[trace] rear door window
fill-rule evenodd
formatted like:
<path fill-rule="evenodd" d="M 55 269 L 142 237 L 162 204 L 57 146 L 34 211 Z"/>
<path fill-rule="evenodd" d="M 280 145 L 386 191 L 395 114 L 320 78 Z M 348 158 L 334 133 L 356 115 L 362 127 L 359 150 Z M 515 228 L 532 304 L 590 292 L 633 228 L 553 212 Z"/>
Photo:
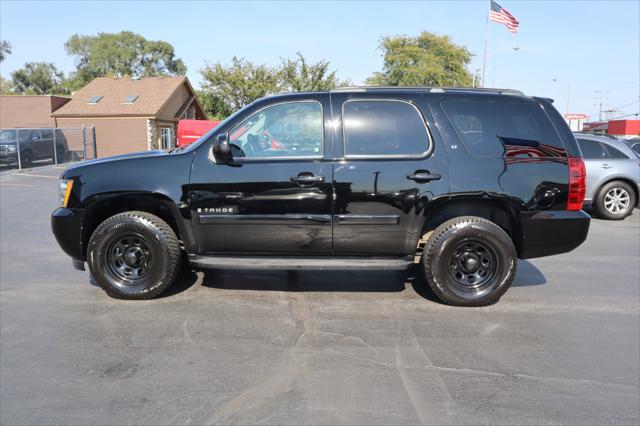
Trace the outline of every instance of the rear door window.
<path fill-rule="evenodd" d="M 468 151 L 475 156 L 488 157 L 566 157 L 566 151 L 558 135 L 548 117 L 539 104 L 535 103 L 513 102 L 491 102 L 451 100 L 441 102 L 446 114 Z"/>
<path fill-rule="evenodd" d="M 606 158 L 607 154 L 602 144 L 598 142 L 585 139 L 578 138 L 577 140 L 584 158 L 587 159 L 602 159 Z"/>
<path fill-rule="evenodd" d="M 416 107 L 409 102 L 397 100 L 350 100 L 343 103 L 343 123 L 345 154 L 346 158 L 371 157 L 421 157 L 427 154 L 430 144 L 429 134 L 422 116 Z"/>

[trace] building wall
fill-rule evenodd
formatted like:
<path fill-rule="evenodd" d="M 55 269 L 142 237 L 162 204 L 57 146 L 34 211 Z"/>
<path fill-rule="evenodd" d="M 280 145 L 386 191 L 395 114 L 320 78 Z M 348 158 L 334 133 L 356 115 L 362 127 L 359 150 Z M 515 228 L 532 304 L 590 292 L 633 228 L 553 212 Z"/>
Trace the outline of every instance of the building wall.
<path fill-rule="evenodd" d="M 95 125 L 97 157 L 103 157 L 139 151 L 143 151 L 149 149 L 147 123 L 147 117 L 117 117 L 111 118 L 103 117 L 97 118 L 81 117 L 77 118 L 65 117 L 57 117 L 57 123 L 58 127 L 71 127 L 76 128 L 85 125 L 87 128 L 86 136 L 88 142 L 90 139 L 90 132 L 88 128 Z"/>
<path fill-rule="evenodd" d="M 177 120 L 176 117 L 177 114 L 188 99 L 190 94 L 186 86 L 183 84 L 176 91 L 173 95 L 163 107 L 157 115 L 158 119 L 169 121 L 173 121 Z"/>
<path fill-rule="evenodd" d="M 15 95 L 13 96 L 0 96 L 0 128 L 55 127 L 55 121 L 50 115 L 54 111 L 69 101 L 69 98 L 50 96 L 27 96 Z"/>

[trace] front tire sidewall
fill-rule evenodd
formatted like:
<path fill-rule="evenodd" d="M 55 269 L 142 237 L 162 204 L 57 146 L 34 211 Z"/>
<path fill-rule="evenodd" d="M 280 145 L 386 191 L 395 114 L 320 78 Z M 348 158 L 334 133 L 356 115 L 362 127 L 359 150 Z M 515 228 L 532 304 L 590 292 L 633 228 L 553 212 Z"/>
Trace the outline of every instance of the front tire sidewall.
<path fill-rule="evenodd" d="M 172 282 L 174 274 L 169 269 L 175 262 L 169 250 L 164 235 L 155 228 L 151 223 L 140 217 L 125 217 L 110 222 L 106 222 L 97 229 L 92 236 L 88 248 L 88 264 L 91 274 L 99 285 L 112 297 L 127 299 L 148 299 L 156 296 L 166 289 Z M 152 258 L 152 267 L 142 278 L 127 282 L 121 279 L 112 272 L 108 265 L 110 248 L 114 242 L 125 235 L 132 235 L 143 239 L 149 247 Z"/>
<path fill-rule="evenodd" d="M 486 306 L 497 302 L 510 286 L 514 278 L 517 266 L 517 258 L 513 244 L 508 235 L 496 225 L 481 219 L 474 218 L 451 223 L 439 232 L 434 232 L 432 244 L 427 244 L 428 252 L 423 262 L 425 267 L 426 278 L 430 286 L 439 298 L 446 303 L 457 306 Z M 478 241 L 487 246 L 494 254 L 496 265 L 492 277 L 478 293 L 463 290 L 450 273 L 450 262 L 453 251 L 459 244 L 468 241 Z"/>

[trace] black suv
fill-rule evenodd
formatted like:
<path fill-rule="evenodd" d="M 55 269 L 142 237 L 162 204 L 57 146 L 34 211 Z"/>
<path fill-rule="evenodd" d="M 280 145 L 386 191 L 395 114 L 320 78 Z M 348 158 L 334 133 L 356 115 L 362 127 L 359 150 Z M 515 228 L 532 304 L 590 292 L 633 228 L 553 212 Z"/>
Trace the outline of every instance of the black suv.
<path fill-rule="evenodd" d="M 63 133 L 60 129 L 45 129 L 4 129 L 0 130 L 0 164 L 18 164 L 18 146 L 20 151 L 20 165 L 24 168 L 30 168 L 35 160 L 50 159 L 57 159 L 58 164 L 64 162 L 67 154 L 68 145 L 65 137 Z M 54 130 L 55 130 L 55 145 L 54 142 Z"/>
<path fill-rule="evenodd" d="M 52 214 L 52 226 L 58 242 L 80 270 L 86 261 L 95 280 L 110 296 L 133 299 L 151 298 L 163 292 L 176 278 L 184 251 L 190 264 L 197 268 L 358 269 L 405 269 L 419 260 L 430 288 L 447 304 L 477 307 L 495 303 L 512 284 L 518 260 L 567 252 L 582 244 L 587 235 L 591 218 L 581 210 L 585 188 L 584 164 L 574 136 L 548 99 L 525 96 L 519 92 L 506 90 L 447 88 L 352 88 L 319 93 L 300 93 L 263 98 L 240 110 L 188 148 L 132 154 L 96 160 L 71 167 L 62 174 L 60 184 L 61 207 Z"/>

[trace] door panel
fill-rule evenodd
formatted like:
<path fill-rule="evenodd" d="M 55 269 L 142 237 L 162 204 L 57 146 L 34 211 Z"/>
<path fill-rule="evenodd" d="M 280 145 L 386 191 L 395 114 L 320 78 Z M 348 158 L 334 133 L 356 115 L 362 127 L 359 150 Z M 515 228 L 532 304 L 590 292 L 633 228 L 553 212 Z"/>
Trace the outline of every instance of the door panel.
<path fill-rule="evenodd" d="M 325 116 L 330 110 L 327 94 L 318 94 L 305 98 L 299 97 L 271 99 L 257 102 L 238 116 L 237 120 L 223 125 L 204 143 L 199 146 L 195 155 L 187 195 L 193 229 L 201 254 L 248 254 L 331 255 L 332 241 L 332 162 L 327 158 L 331 141 L 325 125 L 329 120 Z M 234 158 L 231 164 L 216 164 L 210 153 L 212 143 L 218 133 L 227 133 Z"/>
<path fill-rule="evenodd" d="M 189 193 L 189 200 L 194 231 L 202 253 L 236 254 L 249 253 L 276 254 L 280 253 L 326 255 L 331 254 L 331 163 L 318 161 L 314 162 L 246 163 L 239 167 L 210 164 L 196 164 L 192 172 L 192 182 Z M 324 181 L 310 184 L 294 182 L 290 179 L 301 174 L 323 177 Z"/>
<path fill-rule="evenodd" d="M 343 157 L 334 164 L 334 239 L 333 246 L 335 255 L 405 255 L 414 253 L 430 203 L 434 198 L 448 193 L 448 169 L 443 150 L 437 147 L 426 131 L 421 135 L 406 130 L 412 124 L 406 119 L 388 125 L 382 122 L 385 118 L 403 112 L 390 110 L 385 104 L 385 110 L 378 112 L 364 108 L 354 109 L 360 116 L 334 117 L 334 122 L 339 120 L 334 137 L 334 151 Z M 332 94 L 333 111 L 343 111 L 344 102 L 374 100 L 363 94 Z M 365 131 L 357 135 L 358 142 L 346 147 L 343 129 L 346 120 L 348 130 L 352 119 L 355 127 L 372 131 L 369 136 Z M 423 149 L 416 149 L 415 159 L 407 149 L 406 138 L 424 138 Z M 414 113 L 421 120 L 427 118 L 417 109 Z M 366 157 L 369 151 L 376 152 L 377 157 Z M 380 99 L 378 93 L 375 100 L 388 102 L 394 99 Z M 412 104 L 410 108 L 404 108 L 407 112 L 417 106 Z M 409 146 L 421 145 L 412 140 Z M 350 156 L 350 150 L 358 154 Z M 347 145 L 351 142 L 347 134 Z M 402 154 L 394 157 L 398 151 Z M 398 140 L 404 147 L 399 146 Z"/>

